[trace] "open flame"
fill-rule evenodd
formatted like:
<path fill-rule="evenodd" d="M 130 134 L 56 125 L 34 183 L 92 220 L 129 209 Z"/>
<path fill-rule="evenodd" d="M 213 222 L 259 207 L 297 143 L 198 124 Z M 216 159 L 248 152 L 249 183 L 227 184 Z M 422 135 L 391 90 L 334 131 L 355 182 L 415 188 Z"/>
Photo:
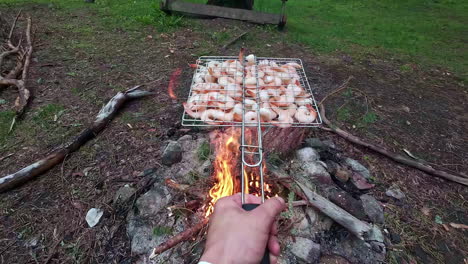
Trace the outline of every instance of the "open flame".
<path fill-rule="evenodd" d="M 223 131 L 217 129 L 210 134 L 211 143 L 214 144 L 216 157 L 214 163 L 214 173 L 215 183 L 209 192 L 210 201 L 206 209 L 205 217 L 207 217 L 213 212 L 216 201 L 223 197 L 232 195 L 241 191 L 241 157 L 240 143 L 239 141 L 241 134 L 240 128 L 229 128 Z M 260 176 L 258 170 L 252 169 L 247 169 L 244 174 L 246 184 L 245 189 L 246 194 L 250 193 L 259 196 L 260 194 Z M 272 189 L 269 184 L 264 183 L 265 197 L 268 198 L 272 196 Z M 262 169 L 265 176 L 266 168 L 265 164 L 263 164 Z"/>
<path fill-rule="evenodd" d="M 168 93 L 171 99 L 177 99 L 177 97 L 174 91 L 177 86 L 178 86 L 180 79 L 180 77 L 182 70 L 181 68 L 178 68 L 171 74 L 168 87 Z"/>

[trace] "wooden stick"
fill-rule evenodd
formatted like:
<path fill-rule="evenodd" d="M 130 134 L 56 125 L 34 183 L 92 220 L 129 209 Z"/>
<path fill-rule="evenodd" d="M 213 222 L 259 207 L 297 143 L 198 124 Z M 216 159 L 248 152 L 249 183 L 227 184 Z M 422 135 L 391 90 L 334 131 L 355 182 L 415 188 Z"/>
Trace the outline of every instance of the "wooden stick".
<path fill-rule="evenodd" d="M 323 104 L 323 102 L 331 96 L 346 88 L 347 88 L 348 85 L 350 80 L 351 80 L 355 77 L 352 76 L 349 76 L 347 80 L 345 80 L 343 84 L 335 90 L 329 94 L 324 97 L 319 103 L 319 105 Z"/>
<path fill-rule="evenodd" d="M 202 229 L 206 225 L 207 225 L 209 219 L 208 218 L 204 218 L 194 226 L 182 232 L 171 238 L 165 242 L 154 248 L 149 258 L 152 259 L 163 252 L 172 248 L 178 244 L 191 238 L 192 237 Z"/>
<path fill-rule="evenodd" d="M 247 31 L 246 31 L 241 34 L 237 36 L 231 40 L 222 47 L 223 50 L 227 49 L 227 47 L 228 47 L 236 42 L 243 37 L 249 32 Z"/>
<path fill-rule="evenodd" d="M 320 104 L 320 111 L 323 122 L 336 134 L 344 138 L 349 141 L 358 145 L 363 146 L 381 154 L 397 162 L 417 169 L 432 175 L 464 185 L 468 187 L 468 178 L 465 178 L 454 175 L 441 170 L 437 170 L 427 165 L 425 165 L 417 161 L 408 159 L 398 154 L 390 152 L 382 147 L 374 145 L 370 143 L 365 142 L 359 138 L 339 128 L 334 125 L 327 119 L 326 115 L 325 106 L 322 104 Z"/>
<path fill-rule="evenodd" d="M 137 86 L 126 91 L 117 93 L 100 111 L 92 125 L 81 132 L 77 137 L 64 147 L 55 151 L 46 157 L 12 174 L 6 176 L 0 179 L 0 193 L 7 191 L 30 180 L 52 168 L 63 160 L 65 156 L 79 149 L 84 144 L 98 135 L 106 126 L 125 102 L 131 99 L 140 98 L 151 94 L 150 92 L 139 90 L 140 86 Z"/>

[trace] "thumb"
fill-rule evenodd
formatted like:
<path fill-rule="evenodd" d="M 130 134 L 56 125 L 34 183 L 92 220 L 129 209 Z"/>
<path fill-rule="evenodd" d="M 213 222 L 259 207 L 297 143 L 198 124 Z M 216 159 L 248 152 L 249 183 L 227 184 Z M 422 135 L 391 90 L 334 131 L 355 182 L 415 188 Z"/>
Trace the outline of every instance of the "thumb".
<path fill-rule="evenodd" d="M 280 197 L 274 197 L 267 200 L 256 209 L 257 213 L 261 214 L 265 219 L 263 220 L 269 221 L 267 222 L 271 224 L 274 221 L 275 217 L 281 213 L 286 207 L 285 201 Z"/>

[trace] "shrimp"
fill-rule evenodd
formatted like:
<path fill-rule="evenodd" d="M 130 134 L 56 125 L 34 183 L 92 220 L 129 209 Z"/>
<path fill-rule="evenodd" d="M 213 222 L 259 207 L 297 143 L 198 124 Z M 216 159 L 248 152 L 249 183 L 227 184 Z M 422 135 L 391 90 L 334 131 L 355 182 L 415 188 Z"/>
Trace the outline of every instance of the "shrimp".
<path fill-rule="evenodd" d="M 278 127 L 285 128 L 290 127 L 294 121 L 289 112 L 287 109 L 282 109 L 278 107 L 274 106 L 272 106 L 272 108 L 278 115 L 278 120 L 276 121 L 272 121 L 271 123 Z"/>
<path fill-rule="evenodd" d="M 295 95 L 293 96 L 297 96 L 303 93 L 303 91 L 302 87 L 298 86 L 294 84 L 290 84 L 287 86 L 287 90 L 289 90 Z"/>
<path fill-rule="evenodd" d="M 218 78 L 218 84 L 219 84 L 224 87 L 225 86 L 227 86 L 229 84 L 236 83 L 236 80 L 234 78 L 225 76 L 221 76 L 223 77 Z"/>
<path fill-rule="evenodd" d="M 216 78 L 220 78 L 223 74 L 218 68 L 210 68 L 212 67 L 208 68 L 208 71 L 210 75 Z"/>
<path fill-rule="evenodd" d="M 197 92 L 201 92 L 202 93 L 214 90 L 218 90 L 221 88 L 220 85 L 213 83 L 197 83 L 192 86 L 192 90 Z"/>
<path fill-rule="evenodd" d="M 264 102 L 262 105 L 262 106 L 259 111 L 261 119 L 264 122 L 269 122 L 274 119 L 278 116 L 276 112 L 272 110 L 269 104 L 270 103 Z"/>
<path fill-rule="evenodd" d="M 211 124 L 216 124 L 215 120 L 216 121 L 232 121 L 233 119 L 233 112 L 229 112 L 227 113 L 223 111 L 215 109 L 209 109 L 205 111 L 204 111 L 201 116 L 200 119 L 205 122 Z"/>
<path fill-rule="evenodd" d="M 199 94 L 195 94 L 190 97 L 186 103 L 183 103 L 184 108 L 187 113 L 188 114 L 192 117 L 195 118 L 199 118 L 204 111 L 207 103 L 207 97 L 205 94 L 201 95 Z"/>
<path fill-rule="evenodd" d="M 284 64 L 292 67 L 293 67 L 297 69 L 301 69 L 303 67 L 299 64 L 294 62 L 291 62 Z"/>
<path fill-rule="evenodd" d="M 271 99 L 270 98 L 270 103 L 276 106 L 282 107 L 286 107 L 294 103 L 295 98 L 294 95 L 291 90 L 287 90 L 286 93 L 280 96 L 276 96 Z"/>
<path fill-rule="evenodd" d="M 254 65 L 255 63 L 255 56 L 253 54 L 249 54 L 251 55 L 246 56 L 247 64 L 250 65 Z"/>
<path fill-rule="evenodd" d="M 225 93 L 229 96 L 233 97 L 234 98 L 238 98 L 242 96 L 242 87 L 238 84 L 233 83 L 226 85 L 222 91 L 221 92 Z"/>
<path fill-rule="evenodd" d="M 268 102 L 270 97 L 270 96 L 267 90 L 261 90 L 260 89 L 259 94 L 260 101 L 264 102 Z"/>
<path fill-rule="evenodd" d="M 280 78 L 271 76 L 267 76 L 264 78 L 265 86 L 281 86 L 282 84 L 282 80 Z"/>
<path fill-rule="evenodd" d="M 257 105 L 256 101 L 249 99 L 245 99 L 244 102 L 245 107 L 248 109 L 252 110 L 256 110 L 258 109 L 258 105 Z"/>
<path fill-rule="evenodd" d="M 306 105 L 304 106 L 300 106 L 297 110 L 294 116 L 300 123 L 311 123 L 315 120 L 317 116 L 317 112 L 315 111 L 311 105 Z"/>
<path fill-rule="evenodd" d="M 257 83 L 257 81 L 255 77 L 246 77 L 245 82 L 246 85 L 256 85 Z"/>
<path fill-rule="evenodd" d="M 236 121 L 240 121 L 238 122 L 242 121 L 242 118 L 243 108 L 241 103 L 239 103 L 235 105 L 233 109 L 233 120 Z"/>
<path fill-rule="evenodd" d="M 212 60 L 214 61 L 210 61 L 207 63 L 207 67 L 211 68 L 215 68 L 219 66 L 220 64 L 220 62 L 218 61 Z"/>
<path fill-rule="evenodd" d="M 244 121 L 245 123 L 249 123 L 251 125 L 255 125 L 258 121 L 258 116 L 256 112 L 254 111 L 250 111 L 246 113 L 245 113 L 244 117 Z"/>
<path fill-rule="evenodd" d="M 193 118 L 200 118 L 204 112 L 205 110 L 205 108 L 203 107 L 196 107 L 192 104 L 183 102 L 183 106 L 187 114 Z"/>
<path fill-rule="evenodd" d="M 296 104 L 300 106 L 304 106 L 308 104 L 312 104 L 312 100 L 308 97 L 310 96 L 306 94 L 306 96 L 304 97 L 297 97 L 295 101 Z"/>
<path fill-rule="evenodd" d="M 216 83 L 216 77 L 213 76 L 209 74 L 205 74 L 204 76 L 204 80 L 208 83 Z"/>

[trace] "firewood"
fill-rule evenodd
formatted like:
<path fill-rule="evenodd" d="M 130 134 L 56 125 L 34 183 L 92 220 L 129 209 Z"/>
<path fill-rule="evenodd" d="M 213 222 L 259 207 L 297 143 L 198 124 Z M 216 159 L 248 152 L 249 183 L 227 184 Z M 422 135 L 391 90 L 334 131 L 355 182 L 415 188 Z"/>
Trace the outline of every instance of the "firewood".
<path fill-rule="evenodd" d="M 150 92 L 139 90 L 140 86 L 137 86 L 126 91 L 117 93 L 100 111 L 92 125 L 84 130 L 73 140 L 62 148 L 56 150 L 51 154 L 44 158 L 12 174 L 0 178 L 0 193 L 7 191 L 30 180 L 54 167 L 56 165 L 60 163 L 66 156 L 80 148 L 84 144 L 98 135 L 105 127 L 123 105 L 123 104 L 129 100 L 143 97 L 152 94 Z"/>
<path fill-rule="evenodd" d="M 163 252 L 172 248 L 178 244 L 184 241 L 186 241 L 193 237 L 201 230 L 207 225 L 209 219 L 208 218 L 204 218 L 197 223 L 197 224 L 186 230 L 176 235 L 165 242 L 154 248 L 149 258 L 152 259 Z"/>
<path fill-rule="evenodd" d="M 376 226 L 360 220 L 324 197 L 312 191 L 302 183 L 296 181 L 292 184 L 285 181 L 280 181 L 280 183 L 300 197 L 310 205 L 329 217 L 336 222 L 345 228 L 359 239 L 364 240 L 370 243 L 376 243 L 377 246 L 384 248 L 383 241 L 383 235 L 379 228 Z M 287 177 L 282 171 L 274 169 L 270 169 L 270 173 L 275 175 L 280 178 Z M 302 201 L 297 202 L 293 202 L 293 206 L 297 205 L 302 205 Z M 296 184 L 299 188 L 295 187 Z"/>

